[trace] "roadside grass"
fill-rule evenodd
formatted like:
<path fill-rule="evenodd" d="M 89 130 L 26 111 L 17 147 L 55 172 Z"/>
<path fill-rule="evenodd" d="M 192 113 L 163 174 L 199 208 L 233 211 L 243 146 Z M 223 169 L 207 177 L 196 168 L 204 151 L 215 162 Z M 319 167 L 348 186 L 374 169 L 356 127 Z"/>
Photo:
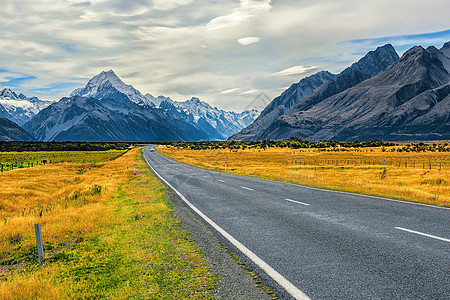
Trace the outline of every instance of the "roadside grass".
<path fill-rule="evenodd" d="M 382 148 L 355 148 L 338 151 L 334 149 L 305 149 L 271 148 L 194 150 L 167 146 L 158 146 L 157 151 L 179 161 L 200 167 L 223 172 L 227 161 L 227 172 L 240 175 L 251 176 L 287 182 L 320 188 L 338 190 L 410 201 L 440 206 L 450 206 L 450 152 L 406 152 L 388 151 Z"/>
<path fill-rule="evenodd" d="M 13 152 L 0 152 L 0 172 L 11 171 L 9 170 L 38 166 L 43 164 L 43 160 L 45 160 L 49 163 L 59 163 L 63 162 L 82 163 L 95 163 L 113 160 L 126 153 L 129 150 L 108 150 L 106 151 L 35 151 Z"/>
<path fill-rule="evenodd" d="M 181 229 L 170 208 L 164 193 L 165 188 L 148 169 L 140 153 L 137 161 L 138 150 L 134 149 L 112 161 L 94 164 L 63 163 L 7 172 L 0 174 L 0 211 L 2 215 L 0 222 L 0 299 L 210 299 L 217 280 L 186 232 Z M 46 259 L 42 264 L 38 263 L 34 237 L 34 223 L 41 223 Z M 136 163 L 137 174 L 133 174 L 133 163 Z"/>

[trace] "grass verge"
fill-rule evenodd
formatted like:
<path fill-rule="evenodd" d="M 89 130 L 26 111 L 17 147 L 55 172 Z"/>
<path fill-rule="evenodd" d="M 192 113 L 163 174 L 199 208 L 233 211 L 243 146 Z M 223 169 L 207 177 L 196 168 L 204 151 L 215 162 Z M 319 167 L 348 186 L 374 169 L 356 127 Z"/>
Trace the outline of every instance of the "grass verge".
<path fill-rule="evenodd" d="M 109 192 L 84 190 L 77 199 L 69 199 L 67 206 L 57 203 L 54 208 L 40 216 L 33 212 L 24 216 L 32 219 L 29 225 L 40 220 L 43 225 L 43 235 L 46 252 L 46 260 L 43 264 L 38 263 L 30 231 L 24 227 L 16 241 L 8 235 L 1 237 L 2 249 L 0 260 L 0 294 L 2 299 L 192 299 L 211 299 L 210 290 L 214 288 L 217 280 L 212 274 L 187 232 L 181 230 L 179 222 L 175 219 L 164 194 L 165 187 L 156 179 L 146 166 L 141 157 L 136 161 L 137 150 L 133 150 L 123 156 L 98 168 L 91 168 L 82 175 L 91 178 L 95 182 L 100 182 L 104 172 L 116 172 L 117 180 L 108 188 Z M 66 220 L 70 224 L 77 227 L 76 231 L 58 230 L 53 227 L 61 226 L 72 209 L 78 218 L 76 222 Z M 137 173 L 133 175 L 132 170 L 126 168 L 136 162 Z M 77 231 L 85 222 L 90 224 L 83 231 Z M 13 214 L 8 213 L 10 223 L 15 218 Z M 50 216 L 60 221 L 52 222 Z M 48 180 L 44 174 L 40 180 Z M 25 172 L 30 170 L 21 170 L 13 172 Z M 50 169 L 56 166 L 44 166 Z M 71 180 L 66 183 L 71 186 Z M 18 219 L 13 222 L 20 223 Z"/>

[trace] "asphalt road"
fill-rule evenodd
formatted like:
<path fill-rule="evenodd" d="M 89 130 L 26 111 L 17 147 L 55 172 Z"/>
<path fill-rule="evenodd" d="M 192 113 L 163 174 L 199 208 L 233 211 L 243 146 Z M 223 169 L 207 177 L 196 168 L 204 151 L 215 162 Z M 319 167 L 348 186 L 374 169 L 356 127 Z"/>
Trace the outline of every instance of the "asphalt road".
<path fill-rule="evenodd" d="M 347 193 L 330 191 L 206 170 L 180 163 L 147 148 L 143 150 L 145 158 L 155 173 L 171 188 L 225 240 L 234 245 L 244 260 L 254 267 L 259 277 L 272 288 L 276 290 L 281 298 L 314 299 L 450 299 L 450 210 L 446 209 Z"/>

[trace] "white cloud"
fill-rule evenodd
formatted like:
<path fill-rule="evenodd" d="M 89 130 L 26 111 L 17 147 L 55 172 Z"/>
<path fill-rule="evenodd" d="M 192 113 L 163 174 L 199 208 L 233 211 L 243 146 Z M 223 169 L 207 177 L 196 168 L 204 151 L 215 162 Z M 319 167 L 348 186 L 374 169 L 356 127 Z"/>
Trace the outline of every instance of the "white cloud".
<path fill-rule="evenodd" d="M 240 0 L 240 6 L 234 9 L 230 14 L 218 17 L 211 20 L 207 25 L 207 30 L 216 30 L 238 25 L 244 21 L 250 18 L 254 17 L 261 16 L 269 12 L 272 7 L 270 4 L 273 1 L 269 0 Z"/>
<path fill-rule="evenodd" d="M 298 81 L 301 77 L 320 68 L 337 73 L 377 45 L 376 38 L 448 30 L 448 13 L 450 6 L 449 0 L 397 0 L 341 0 L 302 1 L 286 0 L 196 0 L 67 0 L 63 1 L 45 0 L 3 0 L 0 12 L 0 65 L 2 69 L 37 77 L 37 79 L 23 83 L 23 88 L 37 88 L 59 82 L 85 82 L 100 71 L 111 68 L 128 83 L 145 93 L 161 94 L 181 100 L 196 96 L 221 108 L 242 110 L 261 90 L 272 97 L 279 95 L 279 89 Z M 46 97 L 53 98 L 69 95 L 70 89 Z M 409 39 L 399 40 L 397 44 L 408 44 Z M 442 36 L 433 37 L 433 41 L 442 42 Z M 424 41 L 422 36 L 413 41 L 418 44 Z"/>
<path fill-rule="evenodd" d="M 220 94 L 230 94 L 240 90 L 240 88 L 235 88 L 226 90 L 220 92 Z"/>
<path fill-rule="evenodd" d="M 186 5 L 191 3 L 194 1 L 192 0 L 153 0 L 154 5 L 153 6 L 154 9 L 166 11 L 164 10 L 171 10 L 180 6 Z"/>
<path fill-rule="evenodd" d="M 251 89 L 253 90 L 250 90 L 240 93 L 240 95 L 256 95 L 260 93 L 262 91 L 255 89 Z"/>
<path fill-rule="evenodd" d="M 294 66 L 272 74 L 272 76 L 281 76 L 298 75 L 303 74 L 311 70 L 317 69 L 317 67 L 315 66 L 310 67 L 298 66 Z"/>
<path fill-rule="evenodd" d="M 240 39 L 239 39 L 236 41 L 240 44 L 245 46 L 248 45 L 252 44 L 257 43 L 261 40 L 260 39 L 259 37 L 245 37 Z"/>

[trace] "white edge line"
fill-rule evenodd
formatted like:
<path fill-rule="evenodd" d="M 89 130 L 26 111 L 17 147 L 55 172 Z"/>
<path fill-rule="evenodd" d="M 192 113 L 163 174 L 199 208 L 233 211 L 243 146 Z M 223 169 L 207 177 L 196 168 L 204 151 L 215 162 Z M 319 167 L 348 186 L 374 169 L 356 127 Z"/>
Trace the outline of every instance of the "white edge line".
<path fill-rule="evenodd" d="M 251 191 L 253 191 L 253 189 L 247 187 L 241 186 L 241 188 Z"/>
<path fill-rule="evenodd" d="M 287 201 L 299 204 L 306 206 L 310 206 L 310 204 L 305 203 L 298 201 L 297 201 L 290 199 L 284 199 Z"/>
<path fill-rule="evenodd" d="M 408 229 L 407 229 L 400 227 L 395 227 L 395 229 L 401 230 L 407 232 L 416 234 L 435 239 L 443 241 L 450 243 L 450 239 L 448 239 L 432 235 L 416 231 Z"/>
<path fill-rule="evenodd" d="M 185 198 L 182 194 L 171 185 L 149 164 L 145 154 L 143 156 L 148 165 L 157 177 L 167 185 L 171 189 L 193 210 L 209 224 L 222 235 L 245 255 L 250 259 L 260 268 L 264 271 L 275 281 L 281 286 L 290 294 L 296 299 L 303 300 L 311 300 L 308 296 L 300 290 L 284 277 L 242 244 L 224 230 L 205 215 Z"/>
<path fill-rule="evenodd" d="M 414 202 L 410 201 L 402 200 L 391 199 L 383 197 L 370 195 L 361 194 L 343 191 L 333 190 L 313 187 L 305 186 L 307 185 L 295 184 L 293 183 L 274 180 L 270 180 L 256 177 L 250 176 L 239 175 L 221 172 L 204 168 L 200 168 L 198 169 L 208 170 L 212 172 L 217 172 L 224 176 L 240 176 L 247 177 L 264 182 L 270 181 L 271 182 L 281 184 L 286 184 L 297 187 L 315 190 L 327 192 L 345 194 L 364 197 L 372 198 L 376 199 L 389 201 L 406 204 L 423 206 L 432 208 L 450 210 L 450 207 L 446 207 L 438 206 L 427 204 Z M 157 153 L 167 158 L 172 159 L 158 152 Z M 195 166 L 189 165 L 190 166 L 196 168 Z M 176 161 L 178 163 L 182 163 L 177 161 Z"/>

